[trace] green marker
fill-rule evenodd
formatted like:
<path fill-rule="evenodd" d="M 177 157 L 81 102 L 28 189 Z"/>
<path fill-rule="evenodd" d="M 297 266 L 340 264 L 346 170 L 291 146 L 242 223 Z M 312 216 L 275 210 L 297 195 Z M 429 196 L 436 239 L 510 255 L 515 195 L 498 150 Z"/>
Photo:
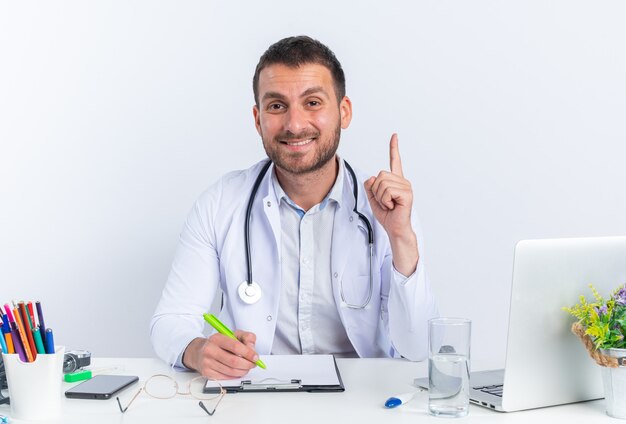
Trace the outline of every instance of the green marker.
<path fill-rule="evenodd" d="M 204 319 L 216 330 L 220 333 L 233 339 L 238 340 L 232 331 L 227 327 L 216 317 L 212 314 L 203 314 Z M 258 366 L 266 370 L 266 365 L 259 359 L 254 363 Z"/>
<path fill-rule="evenodd" d="M 44 354 L 46 353 L 44 347 L 42 338 L 40 333 L 40 329 L 36 327 L 33 331 L 33 336 L 36 348 L 37 353 L 40 354 Z"/>

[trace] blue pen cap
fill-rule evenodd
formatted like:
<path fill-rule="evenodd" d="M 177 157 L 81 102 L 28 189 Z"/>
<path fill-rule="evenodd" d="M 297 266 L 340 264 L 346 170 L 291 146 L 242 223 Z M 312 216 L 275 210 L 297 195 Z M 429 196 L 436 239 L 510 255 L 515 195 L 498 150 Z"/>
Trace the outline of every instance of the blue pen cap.
<path fill-rule="evenodd" d="M 55 353 L 54 343 L 54 339 L 52 329 L 48 328 L 47 328 L 45 332 L 46 335 L 45 340 L 45 348 L 46 354 L 50 354 Z"/>
<path fill-rule="evenodd" d="M 6 333 L 10 333 L 11 331 L 8 318 L 6 314 L 2 314 L 2 332 L 6 334 Z"/>
<path fill-rule="evenodd" d="M 0 345 L 2 352 L 3 353 L 7 354 L 9 353 L 8 350 L 7 345 L 5 341 L 4 335 L 0 334 Z"/>
<path fill-rule="evenodd" d="M 385 403 L 385 407 L 390 408 L 394 408 L 402 404 L 402 401 L 399 399 L 394 397 L 390 397 Z"/>

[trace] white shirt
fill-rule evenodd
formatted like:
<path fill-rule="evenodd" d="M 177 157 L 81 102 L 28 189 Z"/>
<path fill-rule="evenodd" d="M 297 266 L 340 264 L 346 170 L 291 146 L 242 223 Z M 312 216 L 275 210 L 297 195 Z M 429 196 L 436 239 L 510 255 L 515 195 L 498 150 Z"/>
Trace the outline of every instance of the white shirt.
<path fill-rule="evenodd" d="M 250 246 L 253 280 L 261 286 L 263 293 L 259 301 L 251 305 L 245 304 L 237 294 L 238 287 L 247 277 L 244 241 L 244 226 L 249 195 L 265 161 L 261 161 L 248 169 L 226 174 L 201 195 L 188 215 L 164 290 L 151 322 L 151 338 L 156 354 L 170 364 L 176 364 L 189 343 L 196 337 L 203 337 L 206 326 L 202 316 L 211 306 L 219 287 L 224 292 L 224 304 L 218 318 L 230 328 L 251 331 L 257 335 L 255 348 L 260 355 L 271 353 L 276 331 L 282 284 L 282 232 L 278 198 L 271 181 L 273 164 L 261 180 L 252 208 L 250 223 Z M 363 185 L 368 176 L 357 171 L 358 210 L 367 216 L 373 227 L 374 244 L 373 267 L 373 295 L 366 307 L 359 309 L 351 309 L 342 301 L 340 286 L 348 302 L 355 302 L 364 297 L 363 288 L 369 285 L 369 260 L 364 251 L 367 245 L 367 230 L 354 211 L 353 182 L 344 169 L 341 204 L 337 204 L 334 216 L 330 260 L 333 298 L 348 338 L 360 357 L 402 356 L 414 361 L 427 358 L 427 320 L 438 315 L 435 300 L 425 270 L 425 249 L 414 206 L 411 219 L 420 250 L 420 259 L 415 273 L 406 278 L 393 269 L 390 244 L 386 232 L 373 216 Z"/>
<path fill-rule="evenodd" d="M 330 353 L 339 356 L 357 356 L 343 326 L 333 294 L 330 259 L 335 210 L 341 202 L 343 185 L 343 161 L 339 161 L 338 177 L 329 193 L 320 204 L 315 205 L 306 212 L 292 201 L 283 190 L 279 183 L 275 173 L 272 174 L 272 184 L 279 200 L 281 227 L 281 268 L 282 282 L 275 336 L 271 354 L 323 354 Z"/>

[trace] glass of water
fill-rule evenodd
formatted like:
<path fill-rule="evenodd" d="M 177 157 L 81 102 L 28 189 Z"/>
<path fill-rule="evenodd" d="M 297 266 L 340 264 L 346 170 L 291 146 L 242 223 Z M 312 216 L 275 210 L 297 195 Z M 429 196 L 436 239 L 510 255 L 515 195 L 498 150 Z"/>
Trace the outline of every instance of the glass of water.
<path fill-rule="evenodd" d="M 469 411 L 469 385 L 470 353 L 471 321 L 463 318 L 436 318 L 429 321 L 429 400 L 428 409 L 430 414 L 434 416 L 451 417 L 462 417 L 467 415 Z"/>

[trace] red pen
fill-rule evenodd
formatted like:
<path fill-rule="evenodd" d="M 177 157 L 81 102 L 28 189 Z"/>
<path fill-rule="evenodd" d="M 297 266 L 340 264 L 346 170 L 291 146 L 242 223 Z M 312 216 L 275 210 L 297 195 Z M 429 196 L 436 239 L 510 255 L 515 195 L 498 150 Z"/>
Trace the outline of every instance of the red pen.
<path fill-rule="evenodd" d="M 26 306 L 29 314 L 31 327 L 31 330 L 34 330 L 36 327 L 35 317 L 34 314 L 33 305 L 31 301 L 29 301 Z"/>

